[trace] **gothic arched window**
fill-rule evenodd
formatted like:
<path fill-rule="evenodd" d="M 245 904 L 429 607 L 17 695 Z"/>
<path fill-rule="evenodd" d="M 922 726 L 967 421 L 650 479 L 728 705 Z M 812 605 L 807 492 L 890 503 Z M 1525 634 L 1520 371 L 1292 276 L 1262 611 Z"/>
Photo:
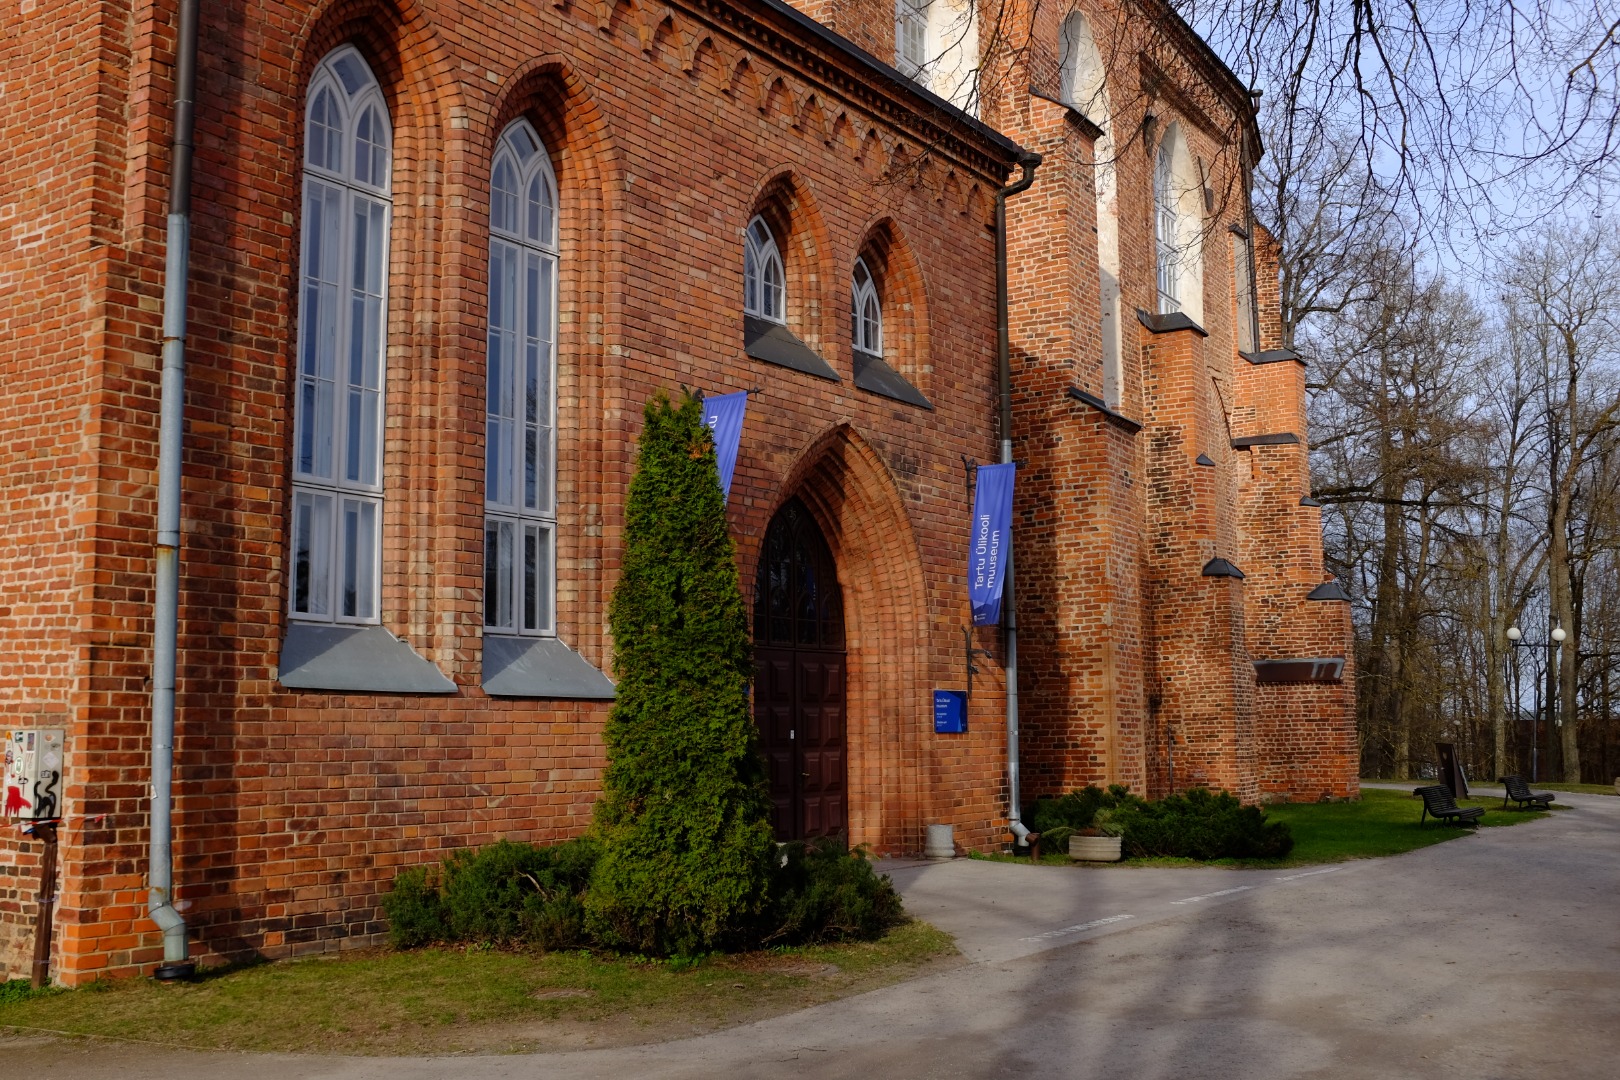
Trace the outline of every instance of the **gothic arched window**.
<path fill-rule="evenodd" d="M 328 54 L 316 68 L 307 96 L 294 433 L 291 611 L 293 618 L 321 621 L 377 622 L 383 497 L 382 456 L 388 245 L 390 221 L 391 124 L 386 103 L 368 65 L 354 47 L 345 45 Z"/>
<path fill-rule="evenodd" d="M 1201 160 L 1195 164 L 1181 122 L 1171 122 L 1160 142 L 1154 170 L 1154 212 L 1159 313 L 1183 312 L 1195 322 L 1203 321 L 1203 220 L 1210 201 Z"/>
<path fill-rule="evenodd" d="M 881 358 L 883 354 L 882 317 L 881 303 L 874 280 L 863 258 L 857 258 L 852 275 L 852 303 L 851 312 L 853 345 L 856 351 Z"/>
<path fill-rule="evenodd" d="M 756 215 L 748 224 L 745 243 L 745 313 L 778 323 L 786 323 L 785 300 L 785 276 L 782 259 L 772 230 L 763 217 Z"/>
<path fill-rule="evenodd" d="M 555 633 L 555 400 L 557 265 L 557 191 L 548 153 L 531 125 L 521 118 L 507 127 L 497 145 L 491 176 L 489 300 L 486 363 L 485 582 L 485 624 L 491 631 L 543 635 Z"/>
<path fill-rule="evenodd" d="M 1163 314 L 1182 311 L 1179 244 L 1181 230 L 1174 192 L 1174 174 L 1171 146 L 1168 137 L 1159 148 L 1154 175 L 1154 193 L 1157 283 L 1159 312 Z"/>

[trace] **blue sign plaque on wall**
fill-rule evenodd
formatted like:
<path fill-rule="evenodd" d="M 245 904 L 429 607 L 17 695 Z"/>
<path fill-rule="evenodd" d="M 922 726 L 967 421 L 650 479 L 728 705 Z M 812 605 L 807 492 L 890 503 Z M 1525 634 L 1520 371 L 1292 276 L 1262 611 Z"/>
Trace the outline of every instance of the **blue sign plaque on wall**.
<path fill-rule="evenodd" d="M 934 721 L 936 733 L 963 733 L 966 729 L 967 697 L 964 691 L 944 690 L 934 690 Z"/>

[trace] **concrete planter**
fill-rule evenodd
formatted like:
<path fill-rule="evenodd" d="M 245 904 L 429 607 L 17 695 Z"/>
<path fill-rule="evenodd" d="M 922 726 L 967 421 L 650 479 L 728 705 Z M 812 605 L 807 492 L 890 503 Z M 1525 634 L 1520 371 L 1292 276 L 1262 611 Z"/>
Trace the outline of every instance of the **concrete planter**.
<path fill-rule="evenodd" d="M 1120 861 L 1122 857 L 1122 838 L 1115 836 L 1090 836 L 1074 835 L 1069 838 L 1069 856 L 1076 861 L 1102 861 L 1109 862 Z"/>
<path fill-rule="evenodd" d="M 955 858 L 954 826 L 947 824 L 935 824 L 926 826 L 926 842 L 924 854 L 926 858 L 943 860 Z"/>

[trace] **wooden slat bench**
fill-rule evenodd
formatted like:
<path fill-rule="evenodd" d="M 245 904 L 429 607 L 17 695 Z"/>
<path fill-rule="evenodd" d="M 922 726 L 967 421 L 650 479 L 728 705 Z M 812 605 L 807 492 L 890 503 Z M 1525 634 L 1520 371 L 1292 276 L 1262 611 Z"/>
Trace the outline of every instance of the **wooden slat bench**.
<path fill-rule="evenodd" d="M 1466 822 L 1474 824 L 1477 828 L 1478 820 L 1484 813 L 1484 807 L 1459 808 L 1451 791 L 1445 785 L 1433 785 L 1415 789 L 1414 794 L 1422 798 L 1424 803 L 1423 814 L 1420 818 L 1420 827 L 1424 824 L 1428 816 L 1432 816 L 1443 823 L 1460 825 Z"/>
<path fill-rule="evenodd" d="M 1522 810 L 1526 805 L 1536 806 L 1540 809 L 1549 809 L 1555 795 L 1549 792 L 1537 793 L 1530 790 L 1522 777 L 1514 774 L 1500 778 L 1505 790 L 1503 804 L 1504 810 L 1510 798 L 1514 800 Z"/>

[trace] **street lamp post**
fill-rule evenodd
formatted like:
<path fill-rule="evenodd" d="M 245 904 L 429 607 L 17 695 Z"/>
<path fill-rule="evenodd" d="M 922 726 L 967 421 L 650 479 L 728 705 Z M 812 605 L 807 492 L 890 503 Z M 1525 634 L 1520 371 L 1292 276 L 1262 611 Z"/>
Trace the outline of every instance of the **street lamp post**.
<path fill-rule="evenodd" d="M 1522 631 L 1515 625 L 1508 628 L 1507 637 L 1514 648 L 1536 648 L 1548 650 L 1548 719 L 1547 736 L 1550 743 L 1556 706 L 1557 684 L 1551 674 L 1555 669 L 1558 652 L 1567 636 L 1565 631 L 1558 625 L 1551 630 L 1551 642 L 1531 642 L 1522 640 Z M 1538 759 L 1537 733 L 1533 730 L 1531 739 L 1532 783 L 1538 781 Z M 1540 681 L 1538 677 L 1537 686 L 1536 722 L 1539 727 L 1541 713 L 1540 692 Z"/>

